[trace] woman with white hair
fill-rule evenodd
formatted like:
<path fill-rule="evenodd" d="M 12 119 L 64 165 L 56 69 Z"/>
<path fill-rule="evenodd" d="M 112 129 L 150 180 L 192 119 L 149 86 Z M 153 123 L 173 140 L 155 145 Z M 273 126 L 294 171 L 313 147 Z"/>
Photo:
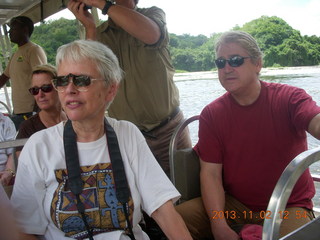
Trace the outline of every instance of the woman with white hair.
<path fill-rule="evenodd" d="M 142 217 L 141 208 L 155 219 L 169 239 L 192 239 L 182 219 L 173 206 L 173 202 L 177 200 L 179 194 L 156 161 L 148 147 L 144 137 L 134 125 L 126 121 L 120 121 L 110 118 L 105 118 L 105 111 L 115 97 L 121 79 L 123 74 L 116 57 L 109 48 L 99 42 L 84 40 L 79 40 L 58 48 L 56 60 L 58 75 L 52 82 L 58 93 L 61 104 L 69 119 L 68 121 L 34 134 L 26 144 L 20 156 L 15 186 L 12 198 L 13 205 L 18 216 L 17 220 L 22 230 L 21 239 L 36 239 L 37 235 L 44 236 L 46 240 L 74 239 L 149 239 L 139 226 Z"/>

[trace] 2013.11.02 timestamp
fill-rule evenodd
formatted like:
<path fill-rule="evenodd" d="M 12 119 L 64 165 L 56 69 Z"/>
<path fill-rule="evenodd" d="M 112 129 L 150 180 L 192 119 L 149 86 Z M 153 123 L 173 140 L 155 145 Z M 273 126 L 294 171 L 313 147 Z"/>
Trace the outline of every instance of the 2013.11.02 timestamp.
<path fill-rule="evenodd" d="M 262 220 L 267 219 L 271 219 L 272 217 L 272 212 L 268 210 L 264 211 L 255 212 L 251 211 L 246 211 L 238 212 L 233 210 L 229 211 L 217 211 L 213 210 L 212 213 L 212 217 L 211 219 L 247 219 L 251 220 L 256 219 L 256 220 L 260 219 Z M 280 219 L 289 219 L 289 217 L 293 217 L 296 219 L 305 218 L 309 217 L 307 215 L 307 211 L 303 210 L 300 211 L 298 210 L 292 212 L 288 211 L 284 210 L 286 211 L 280 211 L 278 212 Z"/>

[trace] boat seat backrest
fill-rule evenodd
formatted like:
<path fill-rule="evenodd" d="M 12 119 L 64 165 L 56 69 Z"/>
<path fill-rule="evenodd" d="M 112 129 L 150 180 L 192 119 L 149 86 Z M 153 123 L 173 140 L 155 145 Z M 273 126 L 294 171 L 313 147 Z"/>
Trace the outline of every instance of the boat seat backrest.
<path fill-rule="evenodd" d="M 178 190 L 181 194 L 180 202 L 186 201 L 200 196 L 200 166 L 199 159 L 195 151 L 191 147 L 186 149 L 176 150 L 174 153 L 175 165 L 174 163 L 175 181 L 175 185 Z"/>
<path fill-rule="evenodd" d="M 171 140 L 169 146 L 169 155 L 170 175 L 170 179 L 177 189 L 181 194 L 180 203 L 191 199 L 200 196 L 200 164 L 199 159 L 195 151 L 191 148 L 181 149 L 177 149 L 177 143 L 180 136 L 186 127 L 191 123 L 199 120 L 199 115 L 196 115 L 184 120 L 184 121 L 177 126 L 174 132 L 171 137 Z"/>

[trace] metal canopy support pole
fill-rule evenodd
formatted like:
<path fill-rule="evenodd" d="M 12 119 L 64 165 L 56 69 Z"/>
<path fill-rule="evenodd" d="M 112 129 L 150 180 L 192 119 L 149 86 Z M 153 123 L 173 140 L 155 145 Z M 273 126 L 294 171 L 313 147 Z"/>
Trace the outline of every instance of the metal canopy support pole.
<path fill-rule="evenodd" d="M 4 34 L 2 34 L 1 28 L 0 31 L 0 42 L 3 55 L 3 60 L 5 65 L 7 65 L 12 52 L 12 50 L 10 42 L 6 25 L 4 24 L 2 27 Z M 11 102 L 6 84 L 5 84 L 3 88 L 4 90 L 6 100 L 6 104 L 9 110 L 8 114 L 11 115 L 12 113 L 12 107 Z M 1 73 L 3 72 L 2 63 L 1 61 L 0 67 L 0 71 Z"/>

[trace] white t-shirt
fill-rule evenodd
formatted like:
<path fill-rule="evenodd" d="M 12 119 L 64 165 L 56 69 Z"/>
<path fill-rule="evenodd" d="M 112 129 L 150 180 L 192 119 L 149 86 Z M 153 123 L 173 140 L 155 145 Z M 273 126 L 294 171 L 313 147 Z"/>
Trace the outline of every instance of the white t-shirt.
<path fill-rule="evenodd" d="M 66 168 L 63 140 L 63 122 L 53 127 L 38 132 L 32 135 L 24 147 L 20 156 L 14 188 L 11 200 L 17 216 L 17 220 L 26 233 L 44 235 L 46 240 L 71 239 L 63 232 L 72 232 L 82 227 L 83 222 L 74 217 L 69 219 L 67 214 L 73 211 L 77 214 L 77 210 L 71 202 L 66 202 L 71 197 L 69 189 L 64 187 L 64 179 Z M 133 124 L 126 121 L 118 121 L 108 118 L 110 124 L 116 132 L 134 207 L 133 216 L 133 229 L 136 239 L 149 239 L 147 235 L 143 232 L 138 224 L 142 217 L 141 208 L 149 215 L 170 199 L 176 202 L 180 195 L 165 174 L 150 151 L 142 134 Z M 87 197 L 84 202 L 90 209 L 85 213 L 99 211 L 101 219 L 94 218 L 87 221 L 116 221 L 120 219 L 110 217 L 113 211 L 104 205 L 110 206 L 113 192 L 109 194 L 108 181 L 108 167 L 106 167 L 110 161 L 106 140 L 106 135 L 96 141 L 87 143 L 78 143 L 79 161 L 85 183 L 83 194 Z M 111 239 L 131 239 L 121 230 L 94 235 L 94 240 Z M 109 217 L 103 217 L 107 212 Z"/>
<path fill-rule="evenodd" d="M 16 135 L 16 131 L 15 126 L 11 119 L 9 117 L 5 116 L 1 113 L 0 114 L 0 142 L 12 140 L 14 140 Z M 6 167 L 7 160 L 9 155 L 12 154 L 13 150 L 12 148 L 9 148 L 5 149 L 0 149 L 0 171 L 4 171 Z"/>

